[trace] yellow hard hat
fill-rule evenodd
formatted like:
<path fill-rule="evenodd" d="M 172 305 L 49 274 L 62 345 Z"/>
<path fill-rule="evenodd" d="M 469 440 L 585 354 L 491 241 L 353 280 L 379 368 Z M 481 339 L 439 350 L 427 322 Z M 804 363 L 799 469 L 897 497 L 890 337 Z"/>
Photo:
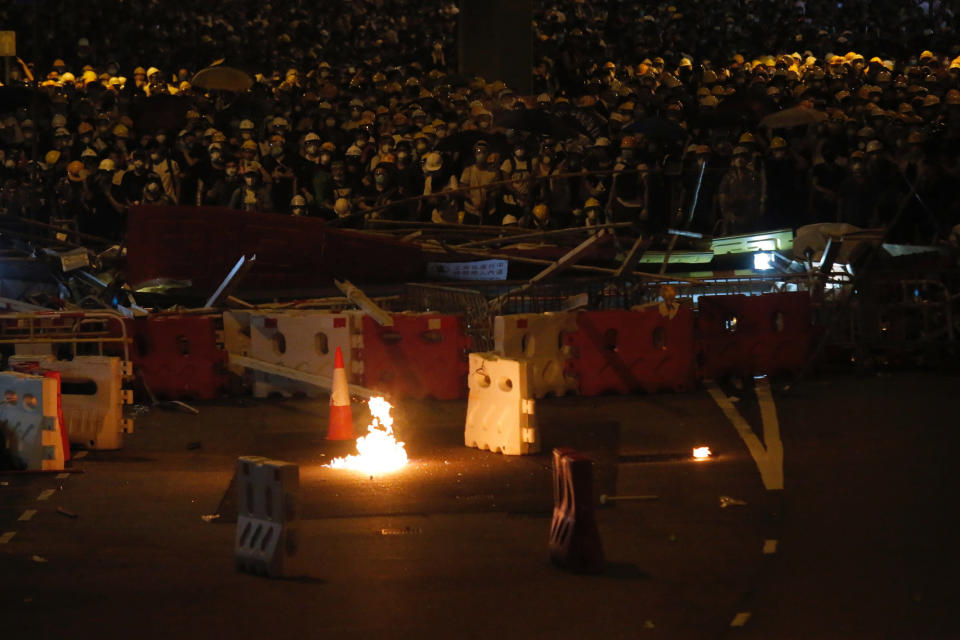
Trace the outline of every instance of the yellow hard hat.
<path fill-rule="evenodd" d="M 739 141 L 738 139 L 738 144 L 750 144 L 755 143 L 755 139 L 752 133 L 746 132 L 740 136 Z"/>
<path fill-rule="evenodd" d="M 584 204 L 585 209 L 595 208 L 599 208 L 601 205 L 599 201 L 595 198 L 591 197 L 592 198 L 588 198 Z"/>
<path fill-rule="evenodd" d="M 61 156 L 61 152 L 57 150 L 50 150 L 45 154 L 44 159 L 45 164 L 49 166 L 56 164 L 59 160 Z"/>
<path fill-rule="evenodd" d="M 780 137 L 776 137 L 771 140 L 770 145 L 770 150 L 777 149 L 782 149 L 787 148 L 788 144 L 784 138 Z"/>
<path fill-rule="evenodd" d="M 549 213 L 548 209 L 546 205 L 541 203 L 534 206 L 532 212 L 534 217 L 538 220 L 543 221 L 549 217 Z"/>

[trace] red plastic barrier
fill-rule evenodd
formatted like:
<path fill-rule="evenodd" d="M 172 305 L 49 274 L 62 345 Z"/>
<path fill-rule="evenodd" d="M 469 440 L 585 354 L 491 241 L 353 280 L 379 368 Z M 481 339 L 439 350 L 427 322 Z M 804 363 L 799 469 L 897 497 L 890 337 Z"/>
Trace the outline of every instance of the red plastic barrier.
<path fill-rule="evenodd" d="M 217 335 L 218 318 L 210 316 L 157 316 L 146 318 L 137 318 L 127 323 L 127 331 L 132 340 L 130 351 L 135 373 L 140 377 L 152 393 L 161 399 L 215 399 L 222 394 L 227 384 L 226 370 L 227 354 L 218 344 Z"/>
<path fill-rule="evenodd" d="M 580 393 L 585 396 L 595 396 L 611 392 L 625 394 L 637 392 L 684 391 L 691 389 L 695 383 L 694 355 L 693 312 L 689 306 L 681 305 L 673 317 L 662 314 L 657 307 L 632 311 L 586 311 L 577 315 L 577 333 L 565 335 L 565 340 L 573 349 L 573 359 L 568 362 L 567 368 L 579 377 Z"/>
<path fill-rule="evenodd" d="M 554 507 L 550 533 L 549 548 L 551 561 L 561 567 L 576 573 L 599 573 L 604 569 L 605 558 L 595 518 L 593 502 L 592 460 L 569 448 L 558 448 L 553 450 Z"/>
<path fill-rule="evenodd" d="M 699 337 L 698 372 L 702 378 L 713 379 L 729 375 L 744 376 L 766 374 L 772 375 L 798 371 L 805 365 L 811 349 L 813 328 L 809 294 L 801 292 L 767 294 L 756 296 L 733 295 L 725 296 L 704 296 L 700 298 L 697 324 Z"/>
<path fill-rule="evenodd" d="M 405 397 L 419 399 L 431 398 L 444 400 L 465 398 L 467 394 L 468 355 L 473 341 L 465 333 L 461 315 L 422 314 L 393 314 L 393 327 L 380 326 L 368 316 L 362 317 L 363 349 L 354 349 L 353 360 L 363 362 L 362 385 L 383 391 L 399 398 Z"/>

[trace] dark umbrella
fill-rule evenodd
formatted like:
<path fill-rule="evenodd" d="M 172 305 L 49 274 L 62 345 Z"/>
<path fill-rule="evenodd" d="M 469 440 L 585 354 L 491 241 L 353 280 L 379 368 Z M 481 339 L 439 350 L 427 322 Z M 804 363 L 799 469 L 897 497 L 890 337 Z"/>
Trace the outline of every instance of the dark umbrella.
<path fill-rule="evenodd" d="M 161 130 L 177 130 L 182 129 L 186 122 L 186 114 L 192 103 L 191 99 L 177 95 L 161 94 L 144 99 L 133 106 L 133 114 L 137 130 L 145 133 Z"/>
<path fill-rule="evenodd" d="M 13 112 L 20 108 L 25 107 L 29 108 L 32 104 L 35 97 L 40 105 L 49 104 L 49 98 L 45 93 L 35 91 L 31 88 L 27 87 L 13 86 L 2 86 L 0 89 L 0 113 Z"/>
<path fill-rule="evenodd" d="M 560 118 L 565 124 L 592 139 L 607 135 L 607 119 L 594 109 L 585 107 L 576 107 L 562 104 L 550 106 L 550 112 Z"/>
<path fill-rule="evenodd" d="M 799 127 L 821 122 L 829 118 L 827 113 L 815 109 L 800 105 L 771 114 L 765 117 L 760 121 L 760 125 L 770 129 Z"/>
<path fill-rule="evenodd" d="M 624 133 L 637 134 L 642 134 L 648 137 L 664 139 L 683 140 L 689 135 L 688 131 L 677 123 L 668 119 L 662 118 L 645 118 L 631 124 L 624 128 Z"/>
<path fill-rule="evenodd" d="M 516 110 L 504 111 L 497 114 L 494 120 L 495 124 L 501 127 L 564 139 L 578 136 L 578 130 L 568 125 L 559 117 L 542 109 L 526 109 L 524 110 Z"/>
<path fill-rule="evenodd" d="M 477 142 L 481 140 L 486 141 L 491 151 L 494 151 L 502 154 L 510 151 L 511 147 L 506 137 L 502 134 L 494 134 L 486 133 L 476 130 L 468 130 L 453 134 L 444 138 L 439 142 L 437 150 L 443 152 L 452 152 L 469 153 Z"/>
<path fill-rule="evenodd" d="M 219 90 L 233 92 L 244 92 L 253 85 L 253 79 L 244 71 L 230 67 L 222 66 L 212 66 L 197 72 L 192 79 L 190 84 L 195 87 L 211 90 Z"/>

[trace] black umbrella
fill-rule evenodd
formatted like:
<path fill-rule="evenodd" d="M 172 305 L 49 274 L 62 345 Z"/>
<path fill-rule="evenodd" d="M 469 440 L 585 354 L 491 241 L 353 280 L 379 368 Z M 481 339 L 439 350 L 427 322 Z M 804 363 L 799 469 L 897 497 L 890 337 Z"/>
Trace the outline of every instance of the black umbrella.
<path fill-rule="evenodd" d="M 560 118 L 565 124 L 592 139 L 608 135 L 607 119 L 591 107 L 573 107 L 569 105 L 560 104 L 551 106 L 549 112 Z"/>
<path fill-rule="evenodd" d="M 137 130 L 143 133 L 164 130 L 177 130 L 182 129 L 186 122 L 186 114 L 192 104 L 191 99 L 177 95 L 159 94 L 140 101 L 133 106 L 134 120 Z"/>
<path fill-rule="evenodd" d="M 45 93 L 36 91 L 29 87 L 13 86 L 2 86 L 0 89 L 0 113 L 13 112 L 22 107 L 30 108 L 35 98 L 41 106 L 49 103 L 49 98 Z"/>
<path fill-rule="evenodd" d="M 503 128 L 529 132 L 561 139 L 565 139 L 577 136 L 579 131 L 565 123 L 563 119 L 543 109 L 526 109 L 524 110 L 516 110 L 504 111 L 497 114 L 494 120 L 495 124 Z"/>
<path fill-rule="evenodd" d="M 648 137 L 664 139 L 683 140 L 689 135 L 688 131 L 677 123 L 671 120 L 663 118 L 644 118 L 625 127 L 623 131 L 629 134 L 642 134 Z"/>
<path fill-rule="evenodd" d="M 437 146 L 437 150 L 443 152 L 450 152 L 469 153 L 477 143 L 482 140 L 486 142 L 490 150 L 501 154 L 511 151 L 511 146 L 504 134 L 495 134 L 485 133 L 478 130 L 468 130 L 453 134 L 442 139 Z"/>

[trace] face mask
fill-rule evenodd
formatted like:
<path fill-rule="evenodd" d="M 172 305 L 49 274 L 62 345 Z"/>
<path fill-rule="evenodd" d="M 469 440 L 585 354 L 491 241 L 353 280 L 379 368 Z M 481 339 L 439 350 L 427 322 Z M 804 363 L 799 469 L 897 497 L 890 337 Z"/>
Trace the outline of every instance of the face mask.
<path fill-rule="evenodd" d="M 219 162 L 221 160 L 222 156 L 221 152 L 217 151 L 215 151 L 210 153 L 210 155 L 211 161 L 215 162 Z"/>
<path fill-rule="evenodd" d="M 421 153 L 427 150 L 427 145 L 422 143 L 421 144 L 417 144 L 416 149 L 417 151 Z"/>
<path fill-rule="evenodd" d="M 133 163 L 135 170 L 139 170 L 144 168 L 145 164 L 142 160 L 138 160 Z"/>
<path fill-rule="evenodd" d="M 478 128 L 481 129 L 485 129 L 489 128 L 490 124 L 490 122 L 486 120 L 481 120 L 478 124 Z"/>
<path fill-rule="evenodd" d="M 331 159 L 330 155 L 326 153 L 322 153 L 319 157 L 320 161 L 324 164 L 328 163 Z"/>
<path fill-rule="evenodd" d="M 310 144 L 306 145 L 305 150 L 309 155 L 316 155 L 319 148 L 318 145 L 314 144 Z"/>
<path fill-rule="evenodd" d="M 383 174 L 375 174 L 374 179 L 376 184 L 381 185 L 385 183 L 386 176 Z"/>
<path fill-rule="evenodd" d="M 392 146 L 390 145 L 381 145 L 380 150 L 382 154 L 388 154 L 392 150 Z"/>
<path fill-rule="evenodd" d="M 521 149 L 519 149 L 514 152 L 514 156 L 519 159 L 523 159 L 525 156 L 525 151 Z"/>
<path fill-rule="evenodd" d="M 486 154 L 482 153 L 477 153 L 479 154 L 475 154 L 475 160 L 477 164 L 482 164 L 485 162 L 486 158 Z"/>
<path fill-rule="evenodd" d="M 229 167 L 225 169 L 225 175 L 229 177 L 233 177 L 237 175 L 238 169 L 235 167 Z"/>
<path fill-rule="evenodd" d="M 157 153 L 151 153 L 150 156 L 151 161 L 155 163 L 159 161 L 161 156 Z"/>
<path fill-rule="evenodd" d="M 277 157 L 281 156 L 282 155 L 284 151 L 282 146 L 274 146 L 276 147 L 271 147 L 270 151 L 272 156 Z"/>
<path fill-rule="evenodd" d="M 158 134 L 155 139 L 157 143 L 161 145 L 165 143 L 167 138 L 164 134 Z"/>
<path fill-rule="evenodd" d="M 91 140 L 90 136 L 83 136 L 80 138 L 80 142 L 88 146 L 91 141 Z"/>
<path fill-rule="evenodd" d="M 409 154 L 405 151 L 399 151 L 397 154 L 397 158 L 400 159 L 405 159 L 407 158 Z"/>

